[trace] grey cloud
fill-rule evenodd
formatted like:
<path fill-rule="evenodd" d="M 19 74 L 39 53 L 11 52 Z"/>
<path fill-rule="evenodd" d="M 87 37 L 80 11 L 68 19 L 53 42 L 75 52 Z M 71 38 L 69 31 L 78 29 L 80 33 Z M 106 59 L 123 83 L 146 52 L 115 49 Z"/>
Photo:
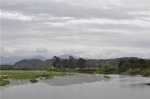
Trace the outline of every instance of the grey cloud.
<path fill-rule="evenodd" d="M 40 53 L 47 53 L 48 51 L 48 49 L 44 48 L 37 48 L 35 52 Z"/>
<path fill-rule="evenodd" d="M 83 50 L 77 50 L 71 49 L 69 50 L 63 50 L 59 53 L 64 54 L 77 55 L 83 54 L 87 51 Z"/>
<path fill-rule="evenodd" d="M 147 59 L 148 58 L 150 57 L 146 55 L 141 53 L 134 52 L 130 53 L 131 52 L 126 52 L 119 50 L 112 49 L 110 50 L 103 51 L 103 53 L 98 56 L 95 57 L 109 59 L 110 58 L 114 58 L 119 57 L 117 58 L 126 57 L 136 57 L 145 58 L 145 55 Z"/>
<path fill-rule="evenodd" d="M 86 6 L 82 5 L 80 6 L 77 2 L 73 0 L 72 2 L 67 1 L 57 2 L 51 0 L 49 1 L 45 0 L 47 1 L 25 1 L 27 2 L 21 1 L 12 1 L 16 3 L 14 3 L 7 1 L 3 1 L 2 4 L 3 2 L 2 8 L 5 10 L 12 11 L 16 10 L 14 11 L 22 12 L 27 14 L 31 14 L 48 13 L 49 15 L 56 16 L 61 16 L 59 17 L 66 16 L 75 17 L 79 18 L 94 17 L 111 18 L 123 19 L 132 18 L 136 18 L 124 12 L 128 11 L 136 11 L 140 9 L 140 10 L 144 10 L 148 8 L 141 5 L 147 5 L 147 4 L 146 0 L 144 4 L 140 3 L 137 4 L 142 6 L 131 5 L 130 2 L 124 2 L 124 4 L 120 6 L 114 5 L 114 3 L 109 1 L 99 1 L 95 0 L 95 5 L 97 3 L 101 5 L 102 4 L 107 2 L 111 2 L 105 5 L 110 7 L 110 9 L 105 9 L 98 7 L 100 8 L 91 8 L 92 5 L 91 5 L 94 1 L 85 1 L 88 2 Z M 72 5 L 74 2 L 78 4 L 75 5 Z M 80 1 L 79 0 L 79 4 L 81 2 L 85 3 L 86 2 Z M 124 6 L 127 5 L 129 6 Z"/>
<path fill-rule="evenodd" d="M 133 0 L 129 1 L 117 0 L 113 0 L 114 2 L 110 0 L 89 0 L 85 1 L 79 0 L 80 1 L 74 0 L 69 1 L 67 0 L 43 0 L 45 1 L 37 0 L 20 0 L 2 0 L 2 5 L 1 7 L 3 15 L 1 19 L 1 30 L 2 34 L 1 35 L 2 45 L 5 49 L 5 54 L 12 55 L 24 53 L 28 55 L 33 54 L 51 55 L 58 54 L 66 53 L 73 54 L 77 54 L 81 56 L 89 56 L 95 53 L 96 54 L 103 53 L 102 50 L 111 50 L 116 48 L 118 50 L 110 52 L 111 54 L 102 55 L 102 57 L 109 56 L 106 58 L 113 57 L 119 57 L 119 53 L 123 56 L 135 56 L 142 53 L 141 57 L 147 57 L 146 53 L 149 53 L 150 31 L 149 27 L 150 25 L 149 16 L 148 12 L 150 11 L 149 4 L 149 0 Z M 133 50 L 137 50 L 137 52 L 137 53 L 132 54 L 128 52 L 122 54 L 122 53 L 128 49 Z M 142 51 L 138 50 L 138 49 L 142 48 Z"/>

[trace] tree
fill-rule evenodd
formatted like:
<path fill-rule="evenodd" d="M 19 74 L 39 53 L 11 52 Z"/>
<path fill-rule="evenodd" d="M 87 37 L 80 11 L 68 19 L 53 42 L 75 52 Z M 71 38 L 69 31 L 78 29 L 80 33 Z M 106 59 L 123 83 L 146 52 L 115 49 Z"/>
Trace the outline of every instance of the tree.
<path fill-rule="evenodd" d="M 69 60 L 65 59 L 63 60 L 62 61 L 62 67 L 64 68 L 68 68 L 68 61 Z"/>
<path fill-rule="evenodd" d="M 77 63 L 78 67 L 82 69 L 86 67 L 86 60 L 82 58 L 78 59 Z"/>
<path fill-rule="evenodd" d="M 109 64 L 104 64 L 102 68 L 104 69 L 102 70 L 107 70 L 113 67 Z"/>
<path fill-rule="evenodd" d="M 56 68 L 56 67 L 59 68 L 61 67 L 60 60 L 60 58 L 56 56 L 54 56 L 53 59 L 53 67 Z"/>
<path fill-rule="evenodd" d="M 70 68 L 74 68 L 74 57 L 72 56 L 70 56 L 68 62 L 68 64 Z"/>
<path fill-rule="evenodd" d="M 107 63 L 103 65 L 102 68 L 102 72 L 105 74 L 112 74 L 117 72 L 117 69 L 110 64 Z"/>

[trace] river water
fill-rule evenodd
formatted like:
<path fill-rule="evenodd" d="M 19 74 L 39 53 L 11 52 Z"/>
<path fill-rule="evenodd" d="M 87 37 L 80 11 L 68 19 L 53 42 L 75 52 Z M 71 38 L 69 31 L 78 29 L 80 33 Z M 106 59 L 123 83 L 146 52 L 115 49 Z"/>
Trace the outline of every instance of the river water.
<path fill-rule="evenodd" d="M 22 85 L 14 86 L 7 87 L 1 88 L 0 93 L 1 94 L 0 99 L 150 99 L 150 86 L 142 84 L 145 83 L 150 82 L 150 78 L 146 77 L 138 76 L 133 76 L 113 75 L 107 75 L 111 77 L 110 78 L 109 80 L 103 80 L 90 83 L 76 84 L 64 86 L 52 86 L 43 82 L 39 82 L 35 84 L 30 84 L 30 83 Z"/>

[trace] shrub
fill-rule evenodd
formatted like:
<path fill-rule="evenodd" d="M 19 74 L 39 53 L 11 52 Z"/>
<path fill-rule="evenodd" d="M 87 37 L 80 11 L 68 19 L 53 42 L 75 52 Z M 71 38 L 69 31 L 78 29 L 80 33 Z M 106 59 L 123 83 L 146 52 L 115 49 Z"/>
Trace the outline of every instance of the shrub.
<path fill-rule="evenodd" d="M 32 83 L 37 83 L 38 81 L 38 80 L 34 78 L 29 81 Z"/>
<path fill-rule="evenodd" d="M 150 86 L 150 83 L 145 84 L 148 85 Z"/>
<path fill-rule="evenodd" d="M 0 76 L 0 82 L 4 81 L 3 80 L 2 76 L 1 78 Z"/>
<path fill-rule="evenodd" d="M 4 86 L 9 84 L 11 82 L 7 80 L 1 80 L 0 82 L 0 86 Z"/>
<path fill-rule="evenodd" d="M 100 68 L 98 69 L 98 73 L 107 74 L 114 74 L 118 73 L 118 70 L 110 65 L 111 64 L 105 64 Z"/>
<path fill-rule="evenodd" d="M 134 70 L 130 68 L 131 69 L 127 70 L 124 74 L 135 75 L 136 75 L 140 73 L 140 69 L 134 69 Z"/>
<path fill-rule="evenodd" d="M 4 76 L 0 76 L 4 79 L 6 79 L 10 77 L 6 75 L 2 75 Z"/>
<path fill-rule="evenodd" d="M 145 78 L 146 77 L 150 76 L 150 70 L 145 70 L 141 72 L 141 76 L 142 74 Z"/>

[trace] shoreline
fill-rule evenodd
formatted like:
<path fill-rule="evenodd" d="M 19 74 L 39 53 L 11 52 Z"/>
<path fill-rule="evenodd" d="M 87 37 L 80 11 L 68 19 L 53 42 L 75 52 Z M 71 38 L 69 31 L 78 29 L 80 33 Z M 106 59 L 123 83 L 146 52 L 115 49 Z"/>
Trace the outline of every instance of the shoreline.
<path fill-rule="evenodd" d="M 98 74 L 92 74 L 76 73 L 72 73 L 74 74 L 70 76 L 66 75 L 68 76 L 54 76 L 54 78 L 50 79 L 42 79 L 38 78 L 38 82 L 36 83 L 41 82 L 45 83 L 51 86 L 64 86 L 76 84 L 89 83 L 99 81 L 105 80 L 109 80 L 109 78 L 104 75 Z M 10 82 L 10 84 L 5 86 L 0 86 L 1 87 L 3 88 L 11 86 L 17 86 L 26 84 L 31 83 L 29 79 L 24 80 L 8 79 Z"/>
<path fill-rule="evenodd" d="M 46 79 L 41 81 L 45 83 L 46 83 L 52 86 L 63 86 L 75 84 L 89 83 L 98 81 L 107 80 L 110 78 L 105 78 L 105 76 L 104 75 L 94 74 L 89 74 L 77 73 L 73 74 L 75 75 L 69 76 L 62 76 L 64 77 L 57 76 L 52 79 Z"/>
<path fill-rule="evenodd" d="M 98 74 L 93 74 L 77 73 L 71 73 L 74 75 L 60 76 L 55 76 L 51 79 L 38 78 L 38 82 L 36 83 L 40 82 L 38 83 L 42 82 L 40 83 L 45 83 L 51 86 L 63 86 L 72 85 L 79 84 L 90 83 L 100 81 L 107 81 L 111 79 L 112 78 L 108 76 L 110 75 Z M 30 79 L 21 80 L 13 79 L 8 79 L 10 82 L 11 83 L 5 86 L 0 86 L 0 90 L 4 88 L 7 88 L 13 86 L 18 86 L 26 84 L 33 84 L 30 81 Z M 149 83 L 142 83 L 142 85 L 146 85 L 149 86 Z"/>

